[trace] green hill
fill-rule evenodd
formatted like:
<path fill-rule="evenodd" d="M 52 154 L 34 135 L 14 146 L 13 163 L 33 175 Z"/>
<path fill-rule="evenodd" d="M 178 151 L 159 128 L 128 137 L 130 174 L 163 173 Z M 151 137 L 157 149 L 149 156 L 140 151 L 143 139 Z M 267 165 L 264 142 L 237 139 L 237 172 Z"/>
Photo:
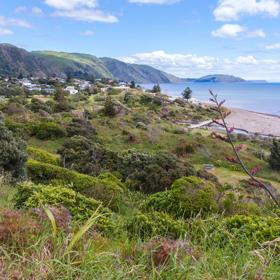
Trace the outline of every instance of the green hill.
<path fill-rule="evenodd" d="M 91 77 L 98 78 L 113 78 L 126 81 L 129 81 L 133 80 L 138 83 L 161 83 L 178 82 L 182 80 L 174 76 L 158 70 L 152 67 L 144 65 L 129 64 L 110 58 L 98 58 L 92 55 L 86 54 L 48 51 L 41 51 L 29 52 L 25 50 L 9 44 L 0 44 L 0 75 L 18 76 L 18 74 L 38 76 L 46 76 L 55 75 L 59 77 L 65 77 L 68 75 L 81 78 L 87 78 Z"/>

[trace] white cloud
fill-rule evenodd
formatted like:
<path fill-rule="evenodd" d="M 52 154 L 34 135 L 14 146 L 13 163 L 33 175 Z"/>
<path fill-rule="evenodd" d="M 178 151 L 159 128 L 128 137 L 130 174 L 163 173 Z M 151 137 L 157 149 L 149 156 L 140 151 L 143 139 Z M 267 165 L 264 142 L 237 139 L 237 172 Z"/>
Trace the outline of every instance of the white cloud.
<path fill-rule="evenodd" d="M 130 3 L 146 4 L 172 4 L 182 1 L 180 0 L 129 0 Z"/>
<path fill-rule="evenodd" d="M 258 61 L 254 56 L 250 55 L 248 56 L 240 56 L 236 58 L 236 63 L 240 64 L 244 64 L 251 65 L 249 64 L 253 65 L 251 64 L 255 65 L 258 64 Z"/>
<path fill-rule="evenodd" d="M 98 21 L 96 22 L 114 23 L 118 22 L 118 20 L 115 16 L 108 14 L 107 14 L 102 11 L 98 10 L 85 9 L 82 9 L 78 10 L 59 10 L 53 14 L 56 16 L 68 17 L 79 21 L 94 22 Z"/>
<path fill-rule="evenodd" d="M 95 32 L 91 30 L 87 30 L 83 32 L 82 35 L 87 36 L 91 36 L 95 35 Z"/>
<path fill-rule="evenodd" d="M 280 9 L 280 3 L 276 0 L 244 0 L 220 0 L 218 6 L 214 11 L 214 15 L 217 21 L 225 21 L 238 20 L 240 15 L 249 14 L 247 15 L 265 14 L 275 17 L 279 15 Z"/>
<path fill-rule="evenodd" d="M 13 33 L 13 31 L 9 29 L 5 28 L 0 28 L 0 36 L 3 35 L 12 35 Z"/>
<path fill-rule="evenodd" d="M 33 26 L 30 23 L 24 20 L 12 18 L 8 18 L 3 16 L 0 16 L 0 26 L 13 26 L 25 28 L 30 28 Z"/>
<path fill-rule="evenodd" d="M 96 9 L 98 5 L 98 0 L 66 0 L 68 1 L 62 0 L 43 0 L 46 4 L 55 9 L 54 16 L 66 17 L 74 19 L 74 20 L 90 22 L 95 22 L 114 23 L 118 22 L 118 18 L 110 14 L 100 10 Z"/>
<path fill-rule="evenodd" d="M 97 5 L 97 0 L 45 0 L 44 2 L 48 5 L 54 8 L 64 10 L 72 10 L 76 8 L 86 7 L 89 8 L 95 8 Z"/>
<path fill-rule="evenodd" d="M 280 43 L 277 43 L 273 44 L 265 46 L 266 49 L 269 50 L 276 50 L 280 49 Z"/>
<path fill-rule="evenodd" d="M 253 30 L 247 30 L 247 28 L 243 26 L 236 24 L 225 24 L 220 28 L 216 30 L 212 31 L 212 36 L 220 38 L 235 38 L 241 35 L 248 37 L 254 38 L 255 37 L 265 38 L 266 36 L 265 32 L 261 29 Z"/>
<path fill-rule="evenodd" d="M 227 38 L 232 38 L 236 37 L 241 33 L 245 31 L 245 29 L 243 26 L 236 24 L 225 24 L 220 28 L 212 32 L 212 34 L 214 37 Z"/>
<path fill-rule="evenodd" d="M 193 54 L 167 53 L 162 50 L 146 53 L 138 53 L 132 56 L 117 58 L 127 63 L 146 64 L 166 72 L 171 73 L 180 77 L 200 77 L 209 74 L 214 74 L 218 73 L 223 74 L 230 74 L 243 77 L 246 79 L 258 79 L 263 80 L 263 79 L 279 81 L 280 65 L 280 60 L 272 59 L 259 59 L 252 55 L 245 56 L 241 56 L 234 58 L 221 58 L 209 56 L 200 56 Z"/>

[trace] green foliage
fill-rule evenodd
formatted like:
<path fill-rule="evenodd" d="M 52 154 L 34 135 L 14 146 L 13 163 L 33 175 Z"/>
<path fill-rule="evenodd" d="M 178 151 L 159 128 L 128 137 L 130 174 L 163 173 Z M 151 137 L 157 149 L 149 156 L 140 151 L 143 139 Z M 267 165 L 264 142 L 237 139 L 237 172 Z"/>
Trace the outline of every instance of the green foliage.
<path fill-rule="evenodd" d="M 154 212 L 144 214 L 140 212 L 137 212 L 129 218 L 126 224 L 126 228 L 131 238 L 138 236 L 143 239 L 149 238 L 157 236 L 164 236 L 176 238 L 182 237 L 186 234 L 187 230 L 187 224 L 182 220 L 175 220 L 167 214 L 159 212 L 153 211 Z"/>
<path fill-rule="evenodd" d="M 272 169 L 280 171 L 280 140 L 278 140 L 274 139 L 273 142 L 271 149 L 271 156 L 270 154 L 269 164 Z"/>
<path fill-rule="evenodd" d="M 98 144 L 92 144 L 92 141 L 82 136 L 75 136 L 70 139 L 67 139 L 64 143 L 62 147 L 58 150 L 58 154 L 60 154 L 62 162 L 65 167 L 70 168 L 82 173 L 95 176 L 99 174 L 104 170 L 108 170 L 113 171 L 115 170 L 114 166 L 118 163 L 118 158 L 117 153 L 112 152 L 106 149 L 102 146 Z"/>
<path fill-rule="evenodd" d="M 114 104 L 110 95 L 109 94 L 106 98 L 104 106 L 103 111 L 106 116 L 113 117 L 116 115 L 116 110 L 114 106 Z"/>
<path fill-rule="evenodd" d="M 96 131 L 90 122 L 84 119 L 81 119 L 75 118 L 68 124 L 66 128 L 68 138 L 69 137 L 78 136 L 83 136 L 87 138 L 91 138 L 95 136 L 96 135 Z"/>
<path fill-rule="evenodd" d="M 14 136 L 12 132 L 4 125 L 0 118 L 0 169 L 3 169 L 4 171 L 11 172 L 14 177 L 19 179 L 25 176 L 25 170 L 24 166 L 27 158 L 26 150 L 26 146 L 25 142 L 18 138 Z"/>
<path fill-rule="evenodd" d="M 48 152 L 42 149 L 40 149 L 32 147 L 28 147 L 27 150 L 29 158 L 37 161 L 54 165 L 59 165 L 60 161 L 59 156 L 56 155 Z"/>
<path fill-rule="evenodd" d="M 106 206 L 110 206 L 112 209 L 117 210 L 122 197 L 123 192 L 122 183 L 115 177 L 111 174 L 105 174 L 99 178 L 93 177 L 86 175 L 61 167 L 32 160 L 27 161 L 28 174 L 32 181 L 39 183 L 59 185 L 63 184 L 76 191 L 87 195 L 103 202 Z"/>
<path fill-rule="evenodd" d="M 188 87 L 182 92 L 182 96 L 183 98 L 188 100 L 191 99 L 192 95 L 192 90 Z"/>
<path fill-rule="evenodd" d="M 236 215 L 236 216 L 225 218 L 221 220 L 221 218 L 212 219 L 206 222 L 199 220 L 194 220 L 192 223 L 192 232 L 191 234 L 194 240 L 201 242 L 201 238 L 205 238 L 207 236 L 208 246 L 225 246 L 230 245 L 236 248 L 242 246 L 242 244 L 246 244 L 252 247 L 257 245 L 266 241 L 270 241 L 276 239 L 280 234 L 280 218 L 267 217 L 257 216 L 253 216 Z"/>
<path fill-rule="evenodd" d="M 29 107 L 31 111 L 37 113 L 41 111 L 46 111 L 44 112 L 52 113 L 53 111 L 51 106 L 49 106 L 49 103 L 46 103 L 42 101 L 41 100 L 36 98 L 32 98 Z"/>
<path fill-rule="evenodd" d="M 25 208 L 30 209 L 38 207 L 47 206 L 55 206 L 62 205 L 68 209 L 75 220 L 82 221 L 89 219 L 93 214 L 102 204 L 102 203 L 94 199 L 86 197 L 68 188 L 50 186 L 42 185 L 35 185 L 31 183 L 24 183 L 18 186 L 18 192 L 15 199 L 16 201 L 16 206 L 19 208 Z M 98 222 L 98 228 L 103 230 L 108 229 L 111 225 L 110 219 L 111 214 L 112 214 L 110 210 L 104 207 L 100 207 L 100 211 L 103 215 Z"/>
<path fill-rule="evenodd" d="M 157 85 L 154 85 L 152 89 L 152 93 L 160 93 L 161 91 L 160 85 L 159 84 L 155 84 Z"/>
<path fill-rule="evenodd" d="M 118 171 L 125 176 L 129 183 L 130 187 L 136 190 L 140 190 L 146 193 L 152 193 L 162 191 L 166 189 L 170 188 L 173 181 L 183 176 L 190 175 L 194 175 L 195 171 L 193 167 L 189 164 L 181 165 L 176 157 L 170 154 L 162 152 L 159 152 L 154 155 L 149 154 L 135 151 L 131 150 L 123 154 L 121 160 L 120 168 Z"/>
<path fill-rule="evenodd" d="M 38 123 L 35 123 L 35 124 L 31 126 L 32 131 L 32 135 L 41 140 L 53 139 L 60 138 L 66 136 L 66 134 L 65 129 L 58 124 L 54 122 L 42 122 Z"/>
<path fill-rule="evenodd" d="M 197 177 L 184 177 L 175 181 L 172 186 L 170 190 L 164 192 L 160 192 L 152 195 L 147 199 L 144 205 L 146 209 L 151 209 L 157 211 L 164 211 L 170 214 L 175 217 L 181 217 L 188 218 L 199 213 L 205 215 L 217 211 L 216 195 L 216 191 L 214 187 L 210 182 L 206 182 L 201 179 Z"/>

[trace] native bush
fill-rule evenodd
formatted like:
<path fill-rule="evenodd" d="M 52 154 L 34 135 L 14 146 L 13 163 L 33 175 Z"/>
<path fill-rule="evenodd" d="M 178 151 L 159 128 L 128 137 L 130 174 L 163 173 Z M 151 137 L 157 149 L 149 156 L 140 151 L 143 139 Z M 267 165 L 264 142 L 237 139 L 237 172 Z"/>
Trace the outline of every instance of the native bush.
<path fill-rule="evenodd" d="M 183 237 L 187 231 L 187 224 L 182 220 L 176 220 L 167 214 L 155 211 L 150 213 L 145 213 L 137 212 L 128 219 L 126 223 L 126 228 L 131 238 L 140 236 L 139 237 L 143 239 L 149 238 L 157 236 L 163 236 L 175 238 Z"/>
<path fill-rule="evenodd" d="M 51 106 L 49 106 L 49 104 L 44 102 L 39 99 L 35 98 L 32 98 L 29 107 L 32 112 L 38 113 L 40 111 L 44 111 L 50 113 L 54 112 L 53 111 Z"/>
<path fill-rule="evenodd" d="M 26 146 L 25 142 L 18 138 L 14 136 L 12 132 L 9 130 L 7 128 L 0 120 L 0 169 L 9 172 L 16 178 L 21 178 L 25 176 L 25 162 L 27 158 L 26 150 Z"/>
<path fill-rule="evenodd" d="M 195 171 L 193 167 L 188 163 L 182 164 L 179 163 L 177 158 L 170 154 L 162 152 L 153 155 L 146 153 L 133 151 L 129 151 L 122 155 L 121 165 L 119 170 L 124 176 L 127 180 L 131 188 L 136 190 L 140 190 L 146 193 L 153 193 L 161 191 L 170 188 L 173 181 L 183 176 L 190 175 L 195 175 Z"/>
<path fill-rule="evenodd" d="M 95 143 L 86 138 L 82 136 L 75 136 L 66 140 L 63 145 L 58 151 L 58 154 L 60 154 L 63 165 L 66 167 L 86 174 L 95 176 L 99 174 L 104 170 L 112 171 L 116 170 L 116 165 L 118 161 L 117 153 L 111 151 L 106 149 L 100 145 Z"/>
<path fill-rule="evenodd" d="M 122 197 L 123 191 L 122 184 L 114 175 L 110 174 L 110 175 L 106 174 L 98 178 L 86 175 L 57 166 L 36 161 L 30 159 L 27 164 L 28 172 L 30 179 L 35 182 L 40 183 L 58 185 L 66 185 L 70 188 L 78 192 L 80 192 L 88 196 L 101 201 L 107 206 L 111 207 L 115 210 L 117 209 Z"/>
<path fill-rule="evenodd" d="M 184 177 L 175 181 L 172 186 L 171 189 L 164 192 L 160 192 L 152 195 L 145 201 L 144 206 L 145 208 L 150 209 L 157 211 L 165 211 L 171 215 L 175 217 L 181 217 L 188 218 L 199 213 L 200 213 L 205 215 L 217 211 L 216 192 L 215 188 L 210 182 L 204 181 L 197 177 Z"/>
<path fill-rule="evenodd" d="M 280 141 L 278 141 L 274 139 L 273 142 L 271 149 L 271 154 L 269 160 L 269 164 L 272 169 L 280 171 Z"/>
<path fill-rule="evenodd" d="M 95 136 L 96 135 L 96 131 L 95 129 L 90 122 L 84 119 L 80 119 L 76 118 L 75 119 L 71 119 L 73 120 L 68 124 L 66 128 L 67 134 L 68 137 L 72 137 L 76 135 L 85 136 L 83 137 L 91 138 Z"/>
<path fill-rule="evenodd" d="M 44 150 L 32 147 L 28 147 L 27 150 L 29 158 L 40 162 L 47 163 L 54 165 L 59 165 L 60 160 L 58 155 L 53 154 L 48 152 Z"/>
<path fill-rule="evenodd" d="M 198 219 L 191 222 L 191 235 L 193 240 L 197 242 L 203 242 L 207 241 L 208 246 L 219 246 L 221 247 L 229 245 L 233 246 L 235 248 L 239 247 L 243 244 L 247 246 L 253 247 L 267 241 L 275 240 L 280 234 L 280 218 L 269 217 L 250 215 L 252 216 L 236 215 L 234 216 L 222 219 L 219 217 L 207 221 L 203 221 Z"/>
<path fill-rule="evenodd" d="M 65 129 L 58 124 L 54 122 L 39 122 L 41 123 L 37 123 L 31 126 L 32 131 L 32 135 L 33 135 L 37 138 L 43 140 L 49 139 L 53 139 L 60 138 L 66 136 L 66 134 Z"/>
<path fill-rule="evenodd" d="M 102 206 L 102 202 L 95 200 L 95 199 L 86 197 L 68 188 L 58 187 L 43 185 L 35 185 L 31 183 L 24 183 L 18 186 L 18 192 L 16 196 L 16 206 L 19 208 L 31 209 L 48 205 L 49 206 L 58 206 L 62 205 L 68 209 L 75 220 L 79 221 L 83 221 L 89 219 L 93 214 L 97 208 L 100 208 L 99 212 L 104 215 L 97 221 L 98 228 L 103 230 L 107 229 L 111 226 L 110 217 L 112 213 L 109 209 Z"/>

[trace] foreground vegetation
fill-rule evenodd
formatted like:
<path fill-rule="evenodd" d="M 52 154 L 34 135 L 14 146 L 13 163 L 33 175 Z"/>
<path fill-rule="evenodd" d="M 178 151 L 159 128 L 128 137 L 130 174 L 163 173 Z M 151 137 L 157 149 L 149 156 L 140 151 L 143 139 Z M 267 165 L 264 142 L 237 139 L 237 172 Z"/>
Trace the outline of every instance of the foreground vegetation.
<path fill-rule="evenodd" d="M 108 88 L 103 92 L 103 85 L 97 83 L 92 90 L 71 97 L 58 88 L 54 96 L 31 96 L 21 95 L 4 100 L 0 104 L 3 113 L 0 125 L 0 164 L 1 168 L 0 185 L 1 198 L 0 203 L 1 216 L 0 221 L 0 274 L 3 279 L 250 279 L 279 279 L 280 273 L 279 239 L 280 233 L 280 212 L 263 190 L 258 188 L 241 173 L 240 166 L 230 159 L 233 155 L 229 145 L 207 130 L 190 130 L 187 124 L 216 117 L 216 112 L 210 107 L 197 106 L 181 99 L 172 101 L 160 94 L 149 94 L 137 89 L 126 89 Z M 279 188 L 280 181 L 278 141 L 233 135 L 233 140 L 250 170 L 258 170 L 258 179 Z M 204 169 L 204 164 L 213 164 L 215 169 L 208 171 Z"/>

